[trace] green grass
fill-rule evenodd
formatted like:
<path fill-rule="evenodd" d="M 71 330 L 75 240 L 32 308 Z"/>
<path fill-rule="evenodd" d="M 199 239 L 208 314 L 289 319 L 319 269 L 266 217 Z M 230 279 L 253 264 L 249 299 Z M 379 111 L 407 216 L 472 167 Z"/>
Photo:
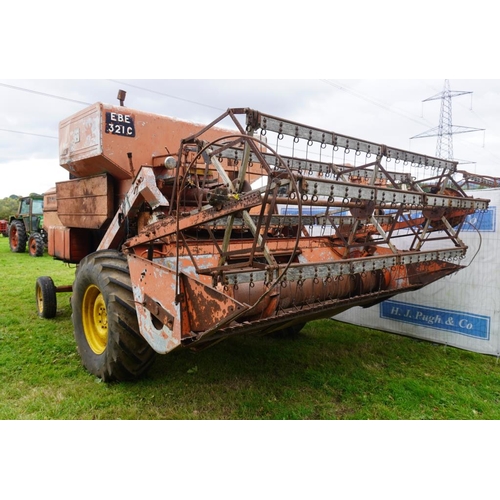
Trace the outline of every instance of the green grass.
<path fill-rule="evenodd" d="M 82 368 L 73 337 L 68 293 L 58 294 L 58 313 L 54 320 L 44 320 L 37 317 L 34 293 L 36 277 L 44 275 L 52 276 L 56 285 L 72 284 L 74 270 L 46 255 L 40 258 L 10 253 L 7 238 L 0 238 L 0 276 L 2 287 L 0 304 L 0 420 L 79 419 L 269 419 L 381 419 L 449 419 L 500 419 L 500 367 L 496 358 L 328 320 L 310 322 L 298 337 L 287 339 L 243 336 L 229 339 L 197 354 L 183 349 L 157 358 L 152 369 L 145 378 L 133 383 L 104 384 Z"/>

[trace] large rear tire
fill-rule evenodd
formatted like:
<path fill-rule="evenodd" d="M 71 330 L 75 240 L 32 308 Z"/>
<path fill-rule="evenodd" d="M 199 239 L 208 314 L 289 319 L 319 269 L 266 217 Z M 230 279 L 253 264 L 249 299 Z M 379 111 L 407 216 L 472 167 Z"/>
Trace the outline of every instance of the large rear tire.
<path fill-rule="evenodd" d="M 72 304 L 72 318 L 76 342 L 83 364 L 89 372 L 107 382 L 117 380 L 133 380 L 144 374 L 151 367 L 156 353 L 139 333 L 138 324 L 127 260 L 122 253 L 112 250 L 103 250 L 89 255 L 80 262 L 73 287 Z"/>
<path fill-rule="evenodd" d="M 34 257 L 38 257 L 43 256 L 45 247 L 45 243 L 42 234 L 38 233 L 32 233 L 28 241 L 29 254 Z"/>
<path fill-rule="evenodd" d="M 13 220 L 10 225 L 9 230 L 9 242 L 11 251 L 17 253 L 22 253 L 26 251 L 27 236 L 25 227 L 22 221 L 17 220 Z"/>

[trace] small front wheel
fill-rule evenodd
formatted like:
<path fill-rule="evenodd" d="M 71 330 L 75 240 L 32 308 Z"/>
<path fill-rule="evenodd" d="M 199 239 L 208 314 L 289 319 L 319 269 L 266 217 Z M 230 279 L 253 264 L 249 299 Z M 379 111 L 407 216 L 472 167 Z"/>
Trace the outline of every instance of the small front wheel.
<path fill-rule="evenodd" d="M 45 247 L 45 245 L 42 234 L 38 233 L 33 233 L 29 238 L 28 242 L 29 254 L 33 257 L 38 257 L 43 256 Z"/>
<path fill-rule="evenodd" d="M 35 291 L 37 306 L 38 316 L 45 319 L 50 319 L 56 317 L 57 307 L 57 294 L 53 279 L 47 276 L 42 276 L 37 279 L 36 284 Z"/>

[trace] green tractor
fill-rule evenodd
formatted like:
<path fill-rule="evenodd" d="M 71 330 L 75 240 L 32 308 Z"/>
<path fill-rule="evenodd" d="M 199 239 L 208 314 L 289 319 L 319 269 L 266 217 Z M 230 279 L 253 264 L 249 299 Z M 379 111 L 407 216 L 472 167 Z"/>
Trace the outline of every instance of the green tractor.
<path fill-rule="evenodd" d="M 43 255 L 47 242 L 47 234 L 43 227 L 43 196 L 36 195 L 32 195 L 28 197 L 19 198 L 19 208 L 17 214 L 9 218 L 9 241 L 11 252 L 21 253 L 26 251 L 26 245 L 28 245 L 30 255 L 36 257 Z"/>

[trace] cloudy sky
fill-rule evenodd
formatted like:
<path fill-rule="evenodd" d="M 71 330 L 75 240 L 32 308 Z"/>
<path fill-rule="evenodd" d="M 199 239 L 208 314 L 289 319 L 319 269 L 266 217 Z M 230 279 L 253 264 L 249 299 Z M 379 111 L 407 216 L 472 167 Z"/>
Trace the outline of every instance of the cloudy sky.
<path fill-rule="evenodd" d="M 0 166 L 3 180 L 0 185 L 0 199 L 13 194 L 25 195 L 31 192 L 43 192 L 59 181 L 68 179 L 67 172 L 58 165 L 58 125 L 61 120 L 98 101 L 117 105 L 117 93 L 120 88 L 127 92 L 125 105 L 132 108 L 207 124 L 230 107 L 250 107 L 270 114 L 335 132 L 432 155 L 436 152 L 437 137 L 410 139 L 439 125 L 441 99 L 422 102 L 443 92 L 445 79 L 312 79 L 306 80 L 284 79 L 224 79 L 220 80 L 184 79 L 158 80 L 94 79 L 0 79 Z M 452 99 L 452 125 L 481 130 L 453 135 L 454 158 L 465 163 L 459 168 L 476 173 L 500 177 L 500 80 L 449 79 L 451 90 L 470 92 Z"/>

